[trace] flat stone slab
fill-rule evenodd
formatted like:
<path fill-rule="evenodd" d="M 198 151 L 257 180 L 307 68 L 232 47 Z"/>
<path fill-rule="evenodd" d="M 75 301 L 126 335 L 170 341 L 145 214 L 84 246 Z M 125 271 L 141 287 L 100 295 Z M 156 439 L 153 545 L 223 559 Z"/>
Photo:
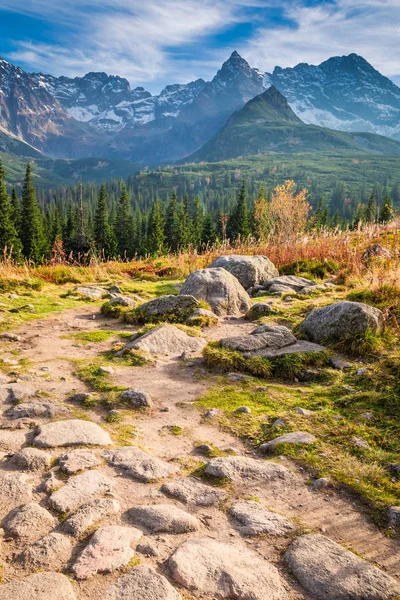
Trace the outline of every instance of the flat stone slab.
<path fill-rule="evenodd" d="M 247 358 L 257 356 L 265 358 L 275 358 L 291 354 L 306 353 L 314 353 L 326 351 L 325 347 L 315 343 L 309 342 L 304 340 L 300 340 L 295 343 L 285 347 L 277 349 L 269 348 L 264 349 L 254 352 L 244 353 L 244 357 Z"/>
<path fill-rule="evenodd" d="M 253 333 L 246 335 L 225 338 L 221 339 L 221 346 L 236 351 L 249 353 L 258 352 L 265 349 L 279 349 L 296 343 L 296 339 L 288 328 L 283 326 L 269 326 L 267 325 L 262 327 L 263 331 L 262 333 Z"/>
<path fill-rule="evenodd" d="M 29 398 L 32 398 L 37 396 L 38 391 L 23 384 L 19 383 L 8 383 L 0 385 L 0 401 L 6 403 L 11 403 L 20 402 Z"/>
<path fill-rule="evenodd" d="M 27 577 L 1 585 L 0 586 L 0 600 L 76 600 L 76 596 L 68 578 L 60 573 L 37 573 Z"/>
<path fill-rule="evenodd" d="M 17 506 L 31 502 L 32 497 L 32 486 L 29 482 L 27 475 L 18 473 L 5 474 L 0 471 L 0 519 L 2 518 Z"/>
<path fill-rule="evenodd" d="M 181 595 L 173 587 L 166 578 L 159 574 L 151 566 L 136 566 L 127 574 L 123 576 L 110 586 L 107 589 L 103 600 L 182 600 Z"/>
<path fill-rule="evenodd" d="M 86 286 L 81 286 L 76 289 L 76 293 L 83 297 L 88 299 L 95 300 L 102 299 L 108 295 L 108 291 L 101 288 Z"/>
<path fill-rule="evenodd" d="M 30 418 L 53 418 L 69 412 L 69 408 L 56 403 L 47 401 L 35 400 L 36 401 L 23 402 L 14 406 L 7 410 L 6 415 L 9 419 Z"/>
<path fill-rule="evenodd" d="M 184 352 L 199 353 L 206 346 L 207 342 L 204 338 L 190 336 L 179 328 L 172 325 L 162 325 L 151 330 L 140 337 L 129 343 L 125 346 L 125 350 L 140 350 L 152 354 L 164 356 L 179 356 Z"/>
<path fill-rule="evenodd" d="M 77 419 L 67 420 L 54 422 L 43 425 L 38 429 L 38 433 L 34 440 L 36 446 L 49 448 L 54 447 L 81 445 L 87 445 L 104 446 L 113 444 L 109 434 L 96 424 L 92 422 Z"/>
<path fill-rule="evenodd" d="M 186 588 L 213 598 L 235 600 L 286 600 L 287 596 L 276 568 L 256 554 L 245 548 L 221 543 L 210 539 L 190 539 L 182 544 L 169 559 L 169 565 L 173 579 Z"/>
<path fill-rule="evenodd" d="M 102 461 L 93 451 L 84 449 L 76 449 L 64 455 L 59 458 L 59 465 L 60 469 L 70 475 L 86 469 L 88 469 L 99 465 Z"/>
<path fill-rule="evenodd" d="M 101 499 L 96 499 L 81 506 L 78 510 L 65 520 L 62 526 L 63 531 L 77 538 L 84 536 L 93 526 L 104 519 L 118 515 L 121 510 L 120 503 L 115 498 L 99 498 Z"/>
<path fill-rule="evenodd" d="M 299 276 L 289 275 L 283 275 L 266 280 L 264 283 L 265 288 L 269 289 L 273 286 L 284 286 L 293 292 L 298 292 L 306 287 L 314 286 L 317 285 L 316 282 Z"/>
<path fill-rule="evenodd" d="M 58 521 L 49 511 L 35 503 L 29 503 L 21 506 L 10 512 L 2 522 L 2 527 L 6 537 L 16 538 L 25 542 L 31 543 L 36 541 L 47 534 L 50 530 L 54 528 L 58 525 Z"/>
<path fill-rule="evenodd" d="M 307 445 L 315 443 L 318 439 L 310 433 L 300 431 L 296 431 L 282 435 L 274 439 L 262 444 L 259 449 L 263 452 L 267 452 L 275 447 L 280 444 L 305 444 Z"/>
<path fill-rule="evenodd" d="M 178 534 L 196 531 L 200 528 L 200 524 L 196 517 L 173 505 L 167 504 L 160 504 L 156 505 L 147 505 L 132 507 L 129 511 L 129 518 L 133 521 L 135 525 L 141 526 L 153 533 L 157 533 L 161 532 Z"/>
<path fill-rule="evenodd" d="M 83 504 L 88 502 L 98 496 L 102 496 L 113 491 L 113 480 L 97 470 L 91 470 L 77 475 L 70 478 L 64 486 L 56 491 L 50 496 L 49 500 L 50 506 L 59 512 L 68 513 L 76 510 Z"/>
<path fill-rule="evenodd" d="M 57 532 L 51 532 L 28 547 L 20 554 L 15 559 L 16 563 L 20 564 L 23 568 L 33 570 L 44 569 L 59 571 L 65 566 L 69 559 L 72 551 L 72 545 L 69 537 Z"/>
<path fill-rule="evenodd" d="M 0 449 L 8 452 L 13 451 L 19 450 L 27 441 L 27 432 L 20 430 L 0 429 Z"/>
<path fill-rule="evenodd" d="M 51 465 L 52 456 L 45 452 L 36 448 L 27 447 L 14 454 L 8 464 L 14 468 L 27 471 L 40 472 L 48 470 Z"/>
<path fill-rule="evenodd" d="M 284 556 L 284 561 L 290 570 L 305 590 L 319 600 L 371 600 L 393 600 L 400 595 L 400 586 L 398 582 L 379 569 L 365 561 L 328 538 L 320 534 L 308 534 L 297 538 L 289 547 Z"/>
<path fill-rule="evenodd" d="M 282 481 L 293 482 L 293 476 L 289 470 L 285 467 L 272 462 L 258 460 L 251 458 L 240 456 L 217 457 L 209 461 L 205 470 L 206 475 L 229 480 L 242 482 L 247 480 L 266 481 Z"/>
<path fill-rule="evenodd" d="M 189 478 L 179 478 L 166 483 L 161 487 L 161 491 L 167 495 L 176 498 L 186 504 L 205 507 L 216 506 L 227 497 L 227 493 L 220 489 L 206 485 L 197 479 L 188 477 Z"/>
<path fill-rule="evenodd" d="M 263 534 L 278 536 L 284 535 L 289 532 L 293 531 L 294 527 L 290 521 L 284 517 L 268 510 L 259 503 L 254 501 L 242 501 L 234 503 L 229 512 L 235 521 L 240 532 L 245 535 L 252 536 Z"/>
<path fill-rule="evenodd" d="M 73 565 L 72 570 L 77 579 L 84 580 L 88 579 L 99 573 L 111 573 L 127 565 L 134 555 L 133 544 L 139 541 L 142 536 L 142 532 L 134 528 L 118 526 L 109 526 L 98 529 L 92 536 L 88 544 L 83 550 Z"/>
<path fill-rule="evenodd" d="M 159 459 L 151 456 L 147 454 L 138 448 L 134 447 L 124 447 L 113 450 L 108 450 L 103 453 L 103 457 L 112 465 L 124 469 L 129 476 L 133 478 L 146 483 L 159 480 L 174 474 L 178 471 L 177 467 Z"/>

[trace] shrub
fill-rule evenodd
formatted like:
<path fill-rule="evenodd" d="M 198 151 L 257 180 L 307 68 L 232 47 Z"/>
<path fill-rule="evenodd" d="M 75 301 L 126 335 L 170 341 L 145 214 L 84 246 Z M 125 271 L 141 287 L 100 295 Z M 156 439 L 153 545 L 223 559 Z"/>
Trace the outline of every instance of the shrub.
<path fill-rule="evenodd" d="M 328 260 L 324 261 L 315 259 L 309 260 L 299 260 L 283 266 L 280 270 L 281 274 L 286 275 L 311 275 L 316 278 L 323 279 L 328 275 L 337 273 L 339 269 L 339 265 L 333 260 Z"/>

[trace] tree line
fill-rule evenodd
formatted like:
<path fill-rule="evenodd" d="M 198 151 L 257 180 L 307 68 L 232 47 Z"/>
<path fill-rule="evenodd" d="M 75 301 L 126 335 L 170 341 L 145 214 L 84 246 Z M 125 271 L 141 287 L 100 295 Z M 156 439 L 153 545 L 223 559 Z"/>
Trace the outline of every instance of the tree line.
<path fill-rule="evenodd" d="M 94 256 L 104 260 L 111 259 L 129 260 L 134 257 L 163 255 L 168 252 L 177 252 L 192 248 L 200 252 L 206 247 L 227 240 L 233 243 L 250 239 L 263 242 L 271 238 L 288 242 L 302 231 L 308 229 L 325 229 L 345 225 L 340 214 L 330 215 L 328 204 L 321 198 L 314 210 L 309 202 L 307 189 L 299 190 L 293 181 L 288 181 L 272 190 L 260 187 L 254 201 L 249 201 L 246 181 L 242 182 L 230 204 L 230 210 L 226 212 L 220 209 L 208 210 L 198 196 L 191 200 L 186 196 L 179 200 L 175 191 L 164 202 L 156 196 L 150 205 L 142 206 L 138 197 L 131 193 L 129 182 L 102 184 L 100 188 L 80 185 L 74 190 L 70 190 L 60 198 L 54 197 L 46 203 L 40 202 L 33 181 L 32 167 L 28 163 L 20 196 L 14 187 L 9 194 L 6 185 L 6 174 L 0 162 L 0 247 L 4 257 L 38 263 L 49 260 L 58 261 L 72 260 L 84 263 Z M 359 206 L 350 226 L 357 227 L 361 223 L 386 223 L 394 217 L 393 203 L 389 193 L 380 203 L 373 191 L 367 204 Z M 119 192 L 116 198 L 115 189 Z"/>

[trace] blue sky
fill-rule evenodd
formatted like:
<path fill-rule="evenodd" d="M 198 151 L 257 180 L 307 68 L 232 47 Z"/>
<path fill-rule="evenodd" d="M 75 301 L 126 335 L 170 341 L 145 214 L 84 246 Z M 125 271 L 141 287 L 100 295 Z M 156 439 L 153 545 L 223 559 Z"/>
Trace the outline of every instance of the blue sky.
<path fill-rule="evenodd" d="M 362 55 L 384 74 L 400 84 L 400 0 L 216 0 L 0 0 L 0 55 L 28 70 L 71 76 L 82 75 L 89 71 L 104 71 L 126 77 L 133 86 L 142 85 L 153 92 L 159 92 L 166 84 L 187 82 L 199 77 L 210 79 L 235 48 L 254 67 L 269 71 L 276 66 L 293 66 L 300 62 L 318 63 L 332 56 L 355 52 Z"/>

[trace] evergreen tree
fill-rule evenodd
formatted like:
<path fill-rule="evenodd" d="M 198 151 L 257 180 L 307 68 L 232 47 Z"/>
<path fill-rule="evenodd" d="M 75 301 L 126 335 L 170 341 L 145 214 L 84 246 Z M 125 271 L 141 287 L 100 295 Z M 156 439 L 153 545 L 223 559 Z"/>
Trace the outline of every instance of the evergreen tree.
<path fill-rule="evenodd" d="M 388 193 L 383 202 L 380 212 L 379 219 L 380 223 L 387 223 L 393 219 L 394 214 L 393 209 L 393 205 L 391 197 Z"/>
<path fill-rule="evenodd" d="M 189 207 L 189 202 L 187 197 L 185 197 L 182 203 L 179 204 L 177 210 L 177 249 L 181 250 L 185 250 L 189 247 L 191 240 L 191 227 Z"/>
<path fill-rule="evenodd" d="M 204 215 L 201 206 L 200 199 L 197 195 L 194 201 L 194 208 L 192 221 L 191 226 L 191 237 L 193 245 L 195 248 L 199 249 L 201 244 Z"/>
<path fill-rule="evenodd" d="M 202 238 L 202 242 L 205 246 L 214 244 L 216 240 L 216 232 L 213 215 L 210 212 L 205 218 L 203 223 Z"/>
<path fill-rule="evenodd" d="M 244 183 L 243 181 L 239 194 L 238 200 L 229 218 L 228 225 L 228 237 L 233 241 L 240 239 L 243 241 L 247 239 L 250 234 L 249 217 L 247 203 L 247 194 L 245 181 Z"/>
<path fill-rule="evenodd" d="M 164 229 L 164 219 L 163 215 L 162 204 L 160 200 L 153 203 L 152 209 L 150 217 L 148 241 L 148 252 L 153 255 L 157 255 L 162 254 L 164 247 L 165 240 Z"/>
<path fill-rule="evenodd" d="M 21 225 L 21 208 L 20 204 L 15 187 L 13 187 L 11 196 L 12 216 L 13 221 L 17 232 L 20 233 Z"/>
<path fill-rule="evenodd" d="M 366 208 L 366 222 L 371 224 L 376 222 L 377 216 L 377 209 L 376 196 L 374 191 L 371 195 Z"/>
<path fill-rule="evenodd" d="M 323 229 L 323 228 L 327 227 L 329 220 L 329 213 L 328 206 L 326 202 L 322 196 L 321 196 L 319 200 L 318 204 L 313 216 L 313 225 L 319 230 Z"/>
<path fill-rule="evenodd" d="M 96 247 L 98 253 L 102 253 L 106 259 L 112 257 L 115 251 L 115 240 L 112 229 L 109 223 L 108 216 L 106 184 L 102 183 L 101 187 L 96 211 L 94 221 L 94 239 Z"/>
<path fill-rule="evenodd" d="M 23 248 L 23 255 L 29 260 L 36 262 L 40 262 L 44 248 L 44 243 L 41 214 L 37 202 L 35 189 L 33 185 L 31 165 L 28 162 L 21 198 L 21 228 L 20 235 Z"/>
<path fill-rule="evenodd" d="M 171 195 L 169 203 L 167 207 L 165 225 L 165 232 L 166 244 L 169 250 L 173 252 L 177 251 L 178 245 L 178 236 L 177 213 L 177 197 L 176 192 L 172 192 L 174 193 Z"/>
<path fill-rule="evenodd" d="M 6 190 L 5 179 L 5 173 L 0 160 L 0 253 L 7 252 L 7 255 L 16 258 L 18 257 L 21 251 L 22 247 L 13 219 L 13 208 Z"/>
<path fill-rule="evenodd" d="M 127 189 L 125 184 L 122 184 L 121 194 L 118 205 L 114 227 L 114 232 L 117 244 L 118 256 L 122 258 L 126 257 L 131 259 L 132 255 L 132 217 L 130 203 Z"/>

